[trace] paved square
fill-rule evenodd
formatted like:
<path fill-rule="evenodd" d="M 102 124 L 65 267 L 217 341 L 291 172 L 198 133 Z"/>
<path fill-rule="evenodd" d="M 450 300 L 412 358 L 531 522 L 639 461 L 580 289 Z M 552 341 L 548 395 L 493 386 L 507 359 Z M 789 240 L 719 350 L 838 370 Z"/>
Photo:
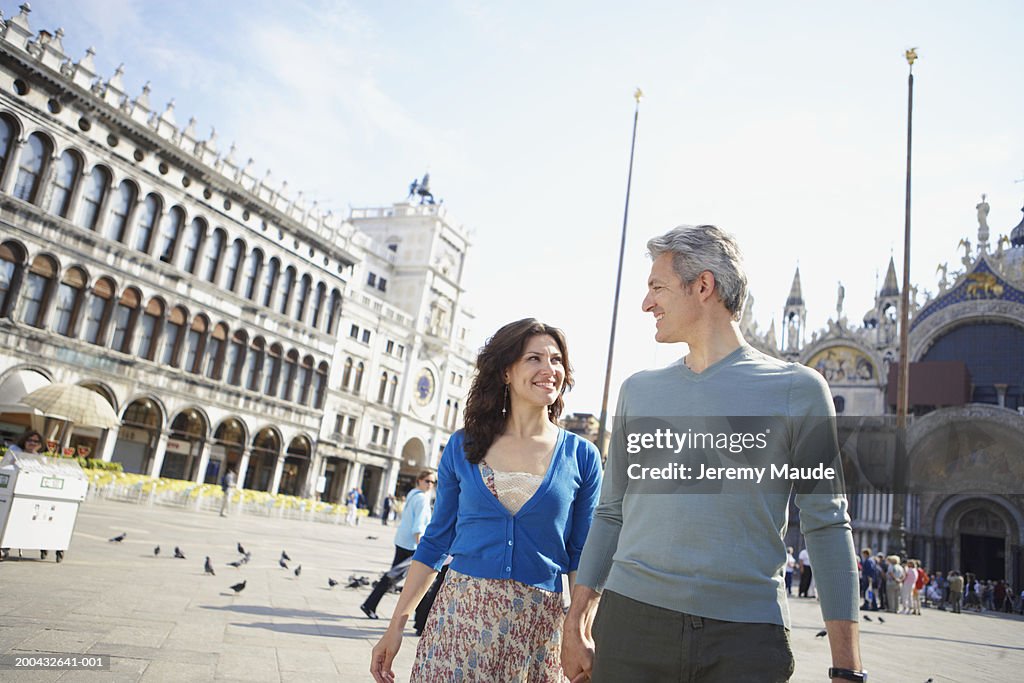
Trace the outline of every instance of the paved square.
<path fill-rule="evenodd" d="M 215 513 L 110 501 L 89 501 L 82 506 L 72 545 L 63 563 L 37 561 L 35 552 L 0 564 L 0 654 L 76 653 L 113 655 L 110 672 L 66 671 L 0 671 L 3 681 L 367 681 L 370 648 L 386 626 L 386 620 L 369 621 L 357 608 L 370 589 L 344 589 L 349 574 L 377 577 L 390 563 L 394 528 L 366 519 L 356 528 L 295 520 L 250 516 L 218 517 Z M 872 681 L 1018 681 L 1024 666 L 1024 619 L 1016 616 L 966 613 L 960 616 L 927 608 L 922 616 L 883 615 L 885 622 L 862 622 L 862 650 Z M 823 624 L 815 601 L 794 599 L 792 640 L 797 659 L 795 683 L 824 681 L 829 658 L 826 639 L 814 637 Z M 406 681 L 417 643 L 409 631 L 395 669 Z M 226 564 L 240 557 L 234 548 L 239 541 L 253 554 L 251 562 L 237 569 Z M 277 566 L 282 549 L 292 557 L 288 571 Z M 202 563 L 209 554 L 217 576 L 205 576 Z M 386 596 L 380 613 L 389 615 L 396 598 Z M 247 587 L 236 596 L 228 587 L 244 580 Z M 106 540 L 122 532 L 128 535 L 120 545 Z M 188 559 L 173 559 L 173 547 L 179 546 Z M 332 590 L 327 584 L 328 576 L 342 582 Z M 291 570 L 301 564 L 300 577 Z"/>

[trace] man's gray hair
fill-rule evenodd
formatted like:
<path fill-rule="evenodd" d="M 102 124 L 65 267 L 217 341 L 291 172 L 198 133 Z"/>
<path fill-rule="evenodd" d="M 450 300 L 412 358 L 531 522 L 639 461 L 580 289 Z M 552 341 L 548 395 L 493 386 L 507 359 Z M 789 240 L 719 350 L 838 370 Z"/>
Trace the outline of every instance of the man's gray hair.
<path fill-rule="evenodd" d="M 663 235 L 649 240 L 647 244 L 648 253 L 653 260 L 664 253 L 673 253 L 673 268 L 686 287 L 690 287 L 703 271 L 709 271 L 713 274 L 718 298 L 732 315 L 733 320 L 739 321 L 747 294 L 747 279 L 742 266 L 742 255 L 734 237 L 713 225 L 684 225 L 672 229 Z"/>

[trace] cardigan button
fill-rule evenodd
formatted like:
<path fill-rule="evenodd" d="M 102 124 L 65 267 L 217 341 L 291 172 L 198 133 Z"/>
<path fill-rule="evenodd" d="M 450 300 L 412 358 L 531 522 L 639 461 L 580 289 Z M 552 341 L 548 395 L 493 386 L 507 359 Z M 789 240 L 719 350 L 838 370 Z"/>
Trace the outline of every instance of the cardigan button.
<path fill-rule="evenodd" d="M 509 566 L 507 566 L 506 569 L 507 572 L 510 572 L 511 571 L 511 567 Z"/>
<path fill-rule="evenodd" d="M 513 545 L 513 541 L 512 540 L 508 540 L 508 545 L 511 546 Z"/>

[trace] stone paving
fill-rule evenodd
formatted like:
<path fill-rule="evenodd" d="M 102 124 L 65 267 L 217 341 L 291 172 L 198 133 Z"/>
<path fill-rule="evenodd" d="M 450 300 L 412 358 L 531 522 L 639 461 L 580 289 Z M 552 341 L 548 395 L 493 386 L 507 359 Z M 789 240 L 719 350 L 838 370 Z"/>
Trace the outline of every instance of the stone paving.
<path fill-rule="evenodd" d="M 37 560 L 34 551 L 0 564 L 0 654 L 82 653 L 112 655 L 111 671 L 0 671 L 2 681 L 366 681 L 370 649 L 387 622 L 367 620 L 357 608 L 370 589 L 345 589 L 349 574 L 376 576 L 387 568 L 393 552 L 393 527 L 383 527 L 378 520 L 364 520 L 357 528 L 253 516 L 220 517 L 208 512 L 105 501 L 90 501 L 83 505 L 72 544 L 62 564 Z M 884 614 L 885 623 L 863 622 L 861 643 L 872 681 L 1019 681 L 1024 664 L 1024 621 L 1020 617 L 979 614 L 956 615 L 931 609 L 919 617 Z M 826 639 L 813 637 L 823 624 L 815 601 L 794 599 L 792 640 L 797 661 L 794 683 L 822 681 L 829 661 Z M 417 641 L 410 631 L 395 666 L 401 680 L 407 680 Z M 237 541 L 253 554 L 251 562 L 236 570 L 225 563 L 238 559 Z M 277 566 L 282 549 L 293 558 L 288 571 Z M 386 596 L 379 612 L 389 615 L 397 596 Z M 209 554 L 217 576 L 205 576 L 202 563 Z M 247 587 L 236 596 L 228 587 L 244 579 Z M 124 542 L 111 544 L 107 539 L 127 531 Z M 179 546 L 188 559 L 173 559 L 173 547 Z M 333 589 L 328 586 L 328 576 L 342 582 Z M 291 569 L 302 564 L 298 578 Z"/>

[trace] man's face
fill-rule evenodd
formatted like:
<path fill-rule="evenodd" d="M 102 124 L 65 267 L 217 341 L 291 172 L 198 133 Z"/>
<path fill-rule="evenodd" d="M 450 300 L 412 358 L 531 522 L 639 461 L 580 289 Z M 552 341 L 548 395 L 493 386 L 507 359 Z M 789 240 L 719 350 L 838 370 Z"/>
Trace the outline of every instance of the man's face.
<path fill-rule="evenodd" d="M 663 253 L 654 259 L 648 281 L 648 291 L 642 303 L 643 310 L 654 315 L 656 322 L 656 342 L 665 343 L 686 342 L 698 317 L 698 299 L 693 286 L 686 288 L 673 267 L 673 253 Z"/>

